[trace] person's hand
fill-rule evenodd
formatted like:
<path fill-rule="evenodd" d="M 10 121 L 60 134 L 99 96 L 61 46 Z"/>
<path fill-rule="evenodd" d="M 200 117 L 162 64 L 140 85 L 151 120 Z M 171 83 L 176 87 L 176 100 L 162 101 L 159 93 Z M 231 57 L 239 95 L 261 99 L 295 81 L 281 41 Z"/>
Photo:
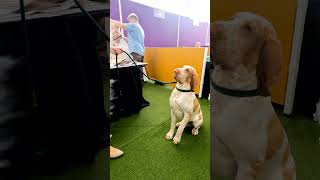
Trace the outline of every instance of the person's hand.
<path fill-rule="evenodd" d="M 124 51 L 120 48 L 118 48 L 112 47 L 111 49 L 111 53 L 114 54 L 118 54 L 118 55 L 122 53 Z"/>
<path fill-rule="evenodd" d="M 111 19 L 110 22 L 111 23 L 115 26 L 122 29 L 126 29 L 126 25 L 124 23 Z"/>
<path fill-rule="evenodd" d="M 118 54 L 122 54 L 123 50 L 120 48 L 116 48 L 116 53 Z"/>

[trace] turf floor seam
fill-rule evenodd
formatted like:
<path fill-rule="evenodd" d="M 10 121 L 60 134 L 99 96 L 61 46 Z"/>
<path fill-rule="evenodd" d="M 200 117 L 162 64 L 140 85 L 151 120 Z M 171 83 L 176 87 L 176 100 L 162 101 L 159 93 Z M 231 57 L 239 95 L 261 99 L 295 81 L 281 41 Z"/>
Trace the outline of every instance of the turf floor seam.
<path fill-rule="evenodd" d="M 119 147 L 119 148 L 123 148 L 135 141 L 137 141 L 142 138 L 145 136 L 143 135 L 149 134 L 147 133 L 151 132 L 156 129 L 160 126 L 168 122 L 164 122 L 156 126 L 151 126 L 153 127 L 149 129 L 144 132 L 140 135 L 135 138 L 132 139 L 126 143 L 120 146 Z"/>

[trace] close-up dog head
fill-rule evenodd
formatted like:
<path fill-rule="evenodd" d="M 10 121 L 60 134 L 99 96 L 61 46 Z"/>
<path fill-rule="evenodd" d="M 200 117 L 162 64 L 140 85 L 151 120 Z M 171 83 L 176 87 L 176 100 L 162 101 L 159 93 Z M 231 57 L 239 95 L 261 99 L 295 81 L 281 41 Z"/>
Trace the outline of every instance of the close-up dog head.
<path fill-rule="evenodd" d="M 176 68 L 174 71 L 174 78 L 177 82 L 182 84 L 186 83 L 190 84 L 192 90 L 196 89 L 195 88 L 198 84 L 198 75 L 195 69 L 195 68 L 192 67 L 188 65 L 185 65 L 181 68 Z"/>
<path fill-rule="evenodd" d="M 242 12 L 238 13 L 229 20 L 225 21 L 217 21 L 211 24 L 212 31 L 211 32 L 211 40 L 214 51 L 212 55 L 213 57 L 214 64 L 219 65 L 225 70 L 232 71 L 240 66 L 244 67 L 249 72 L 256 72 L 258 83 L 258 87 L 261 91 L 261 95 L 266 96 L 270 95 L 269 88 L 278 80 L 281 67 L 281 48 L 280 42 L 277 38 L 276 32 L 272 24 L 262 17 L 251 13 Z"/>

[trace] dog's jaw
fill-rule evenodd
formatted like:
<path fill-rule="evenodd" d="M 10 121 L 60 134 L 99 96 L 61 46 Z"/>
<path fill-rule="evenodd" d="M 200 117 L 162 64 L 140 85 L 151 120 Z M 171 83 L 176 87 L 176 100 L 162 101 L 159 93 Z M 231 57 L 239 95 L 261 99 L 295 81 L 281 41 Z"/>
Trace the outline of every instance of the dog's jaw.
<path fill-rule="evenodd" d="M 224 70 L 220 65 L 216 65 L 213 72 L 212 73 L 211 77 L 214 82 L 219 85 L 226 88 L 238 90 L 250 90 L 257 89 L 258 87 L 258 80 L 255 71 L 249 73 L 243 65 L 239 65 L 234 69 L 232 71 L 228 70 Z"/>
<path fill-rule="evenodd" d="M 176 87 L 182 90 L 191 90 L 191 86 L 190 83 L 185 83 L 187 82 L 183 83 L 177 82 L 176 85 Z"/>

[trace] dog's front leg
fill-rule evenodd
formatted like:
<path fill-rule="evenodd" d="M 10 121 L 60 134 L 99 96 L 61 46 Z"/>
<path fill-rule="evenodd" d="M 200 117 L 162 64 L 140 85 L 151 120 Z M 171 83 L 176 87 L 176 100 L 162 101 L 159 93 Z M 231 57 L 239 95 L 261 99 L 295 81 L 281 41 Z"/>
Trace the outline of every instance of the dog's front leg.
<path fill-rule="evenodd" d="M 173 138 L 174 132 L 176 125 L 176 120 L 177 122 L 176 117 L 172 110 L 171 111 L 171 124 L 169 132 L 166 134 L 166 138 L 167 140 L 171 140 Z"/>
<path fill-rule="evenodd" d="M 192 112 L 189 113 L 189 112 L 185 113 L 184 112 L 184 116 L 183 119 L 180 124 L 175 136 L 173 139 L 174 144 L 178 144 L 181 140 L 182 132 L 183 134 L 184 129 L 192 116 Z"/>

